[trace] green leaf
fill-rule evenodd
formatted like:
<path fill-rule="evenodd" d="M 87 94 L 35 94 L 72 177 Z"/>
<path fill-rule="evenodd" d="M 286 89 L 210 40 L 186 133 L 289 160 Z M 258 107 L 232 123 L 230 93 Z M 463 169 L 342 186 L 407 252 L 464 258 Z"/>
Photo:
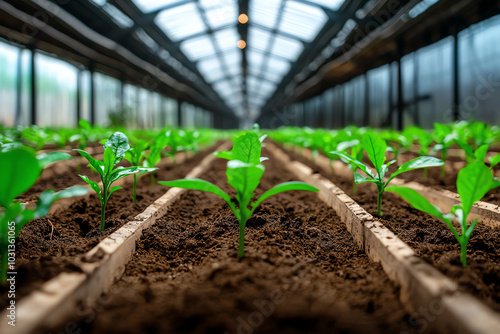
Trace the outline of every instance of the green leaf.
<path fill-rule="evenodd" d="M 457 189 L 460 196 L 463 207 L 464 215 L 465 219 L 467 217 L 474 203 L 480 200 L 485 196 L 487 192 L 494 188 L 499 186 L 500 182 L 494 180 L 491 170 L 481 162 L 476 162 L 470 164 L 459 171 L 457 179 Z"/>
<path fill-rule="evenodd" d="M 98 183 L 89 179 L 88 177 L 83 175 L 79 175 L 79 177 L 83 179 L 84 181 L 90 185 L 91 189 L 95 191 L 97 194 L 100 200 L 102 201 L 101 190 Z"/>
<path fill-rule="evenodd" d="M 77 149 L 73 149 L 78 152 L 82 155 L 82 156 L 86 158 L 92 167 L 102 176 L 104 175 L 105 170 L 104 163 L 91 157 L 90 154 L 83 150 Z"/>
<path fill-rule="evenodd" d="M 445 163 L 443 161 L 437 158 L 429 156 L 423 156 L 416 158 L 407 162 L 403 164 L 391 175 L 391 180 L 396 176 L 405 172 L 410 171 L 415 169 L 433 167 L 441 166 Z"/>
<path fill-rule="evenodd" d="M 233 156 L 232 151 L 218 151 L 211 154 L 215 156 L 215 157 L 229 160 L 233 160 Z"/>
<path fill-rule="evenodd" d="M 110 185 L 117 180 L 128 175 L 140 172 L 142 168 L 143 167 L 139 167 L 133 166 L 135 167 L 119 167 L 112 171 L 110 175 L 111 175 L 110 182 L 109 180 L 109 185 Z M 152 168 L 152 170 L 156 170 L 154 169 Z"/>
<path fill-rule="evenodd" d="M 367 178 L 363 177 L 359 174 L 355 172 L 354 173 L 354 182 L 360 184 L 358 183 L 370 182 L 374 183 L 378 183 L 379 181 L 375 179 Z"/>
<path fill-rule="evenodd" d="M 209 192 L 219 196 L 223 198 L 226 202 L 230 203 L 232 198 L 228 195 L 217 186 L 207 181 L 201 179 L 195 178 L 188 179 L 184 179 L 169 181 L 158 181 L 159 184 L 170 187 L 176 187 L 180 188 L 197 190 Z"/>
<path fill-rule="evenodd" d="M 240 207 L 245 207 L 249 203 L 253 196 L 255 190 L 259 184 L 265 170 L 264 166 L 260 164 L 245 163 L 238 160 L 232 160 L 227 163 L 226 173 L 228 180 L 228 182 L 237 192 L 236 196 L 239 203 Z"/>
<path fill-rule="evenodd" d="M 380 137 L 370 133 L 366 133 L 363 137 L 362 141 L 364 149 L 367 153 L 370 160 L 373 164 L 378 174 L 380 175 L 382 170 L 382 166 L 386 160 L 385 154 L 387 146 L 385 141 Z"/>
<path fill-rule="evenodd" d="M 107 147 L 104 151 L 103 158 L 104 168 L 104 175 L 108 175 L 115 165 L 115 161 L 116 159 L 112 148 L 111 147 Z"/>
<path fill-rule="evenodd" d="M 385 191 L 394 192 L 398 194 L 411 204 L 410 205 L 416 209 L 423 211 L 442 220 L 446 222 L 451 222 L 451 217 L 447 215 L 444 215 L 438 207 L 433 205 L 425 198 L 416 191 L 410 188 L 399 186 L 391 186 L 385 189 L 387 190 Z"/>
<path fill-rule="evenodd" d="M 349 148 L 351 148 L 354 146 L 359 144 L 360 143 L 359 140 L 355 139 L 357 140 L 345 141 L 341 142 L 337 145 L 336 150 L 336 151 L 341 152 L 343 152 Z"/>
<path fill-rule="evenodd" d="M 476 150 L 474 153 L 475 158 L 477 162 L 479 162 L 484 163 L 489 146 L 489 145 L 485 144 L 487 145 L 483 145 L 476 149 Z"/>
<path fill-rule="evenodd" d="M 0 152 L 0 205 L 4 207 L 10 204 L 12 200 L 30 188 L 37 180 L 42 170 L 34 152 L 24 149 L 13 149 L 5 152 Z"/>
<path fill-rule="evenodd" d="M 491 165 L 490 168 L 492 168 L 499 164 L 500 162 L 500 154 L 495 155 L 494 157 L 490 157 L 489 160 Z"/>
<path fill-rule="evenodd" d="M 255 208 L 263 201 L 271 196 L 282 192 L 289 191 L 297 190 L 308 191 L 318 192 L 318 189 L 306 183 L 298 181 L 293 181 L 291 182 L 287 182 L 277 185 L 270 189 L 260 196 L 256 202 L 252 204 L 252 207 Z"/>
<path fill-rule="evenodd" d="M 238 160 L 242 162 L 247 163 L 257 164 L 260 162 L 261 150 L 261 143 L 257 134 L 253 132 L 247 132 L 235 138 L 233 142 L 232 156 L 232 160 Z"/>
<path fill-rule="evenodd" d="M 126 151 L 130 149 L 129 141 L 126 135 L 121 132 L 115 132 L 109 138 L 104 145 L 105 151 L 109 147 L 111 147 L 115 157 L 114 165 L 118 164 L 122 160 L 124 156 Z"/>
<path fill-rule="evenodd" d="M 346 154 L 339 152 L 335 151 L 331 151 L 333 152 L 329 152 L 333 155 L 338 156 L 343 159 L 349 164 L 353 164 L 358 168 L 374 179 L 375 179 L 375 177 L 369 167 L 364 164 L 361 162 Z"/>
<path fill-rule="evenodd" d="M 43 153 L 36 156 L 38 160 L 41 167 L 44 168 L 51 163 L 58 161 L 67 160 L 73 159 L 71 158 L 73 157 L 69 154 L 64 152 L 59 152 L 56 151 L 48 153 Z"/>
<path fill-rule="evenodd" d="M 124 189 L 123 188 L 119 186 L 114 186 L 116 187 L 111 188 L 108 193 L 107 196 L 108 200 L 111 195 L 113 193 L 118 190 Z"/>
<path fill-rule="evenodd" d="M 79 122 L 79 126 L 84 129 L 90 131 L 92 128 L 91 124 L 86 120 L 84 119 L 80 119 Z"/>

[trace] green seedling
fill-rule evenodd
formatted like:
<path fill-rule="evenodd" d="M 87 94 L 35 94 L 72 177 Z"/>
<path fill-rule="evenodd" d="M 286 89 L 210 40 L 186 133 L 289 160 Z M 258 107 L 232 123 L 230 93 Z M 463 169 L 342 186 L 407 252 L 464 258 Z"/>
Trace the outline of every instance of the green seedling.
<path fill-rule="evenodd" d="M 61 198 L 85 195 L 89 189 L 82 187 L 74 187 L 58 192 L 51 190 L 44 191 L 40 196 L 35 209 L 31 210 L 26 209 L 25 205 L 13 200 L 17 197 L 33 186 L 40 175 L 44 165 L 42 159 L 38 159 L 34 152 L 26 147 L 23 148 L 14 148 L 10 150 L 0 152 L 0 190 L 0 253 L 1 257 L 0 264 L 0 281 L 5 282 L 8 269 L 14 271 L 14 268 L 9 268 L 8 259 L 12 250 L 13 245 L 22 228 L 33 219 L 39 218 L 47 215 L 53 202 Z"/>
<path fill-rule="evenodd" d="M 397 161 L 393 160 L 386 163 L 386 158 L 385 154 L 387 147 L 385 141 L 375 134 L 367 133 L 363 135 L 362 143 L 363 147 L 367 154 L 375 169 L 375 173 L 365 164 L 351 156 L 340 152 L 335 151 L 330 153 L 337 155 L 343 159 L 346 163 L 353 164 L 369 177 L 364 177 L 354 171 L 354 182 L 357 183 L 371 182 L 376 184 L 378 192 L 377 199 L 377 212 L 379 216 L 383 215 L 381 208 L 383 194 L 386 188 L 393 178 L 401 174 L 415 169 L 439 166 L 441 166 L 444 162 L 434 157 L 426 156 L 419 157 L 401 165 L 397 170 L 388 177 L 386 181 L 384 179 L 388 171 L 388 167 Z"/>
<path fill-rule="evenodd" d="M 169 142 L 169 138 L 167 137 L 167 133 L 161 131 L 156 137 L 151 145 L 149 149 L 149 153 L 145 155 L 145 167 L 153 168 L 161 161 L 163 149 L 167 146 Z M 153 171 L 151 174 L 151 186 L 154 186 L 155 182 L 155 175 Z"/>
<path fill-rule="evenodd" d="M 265 170 L 265 166 L 260 163 L 268 158 L 261 157 L 261 148 L 262 143 L 257 134 L 253 132 L 247 132 L 233 139 L 233 148 L 231 151 L 219 152 L 214 153 L 215 156 L 229 160 L 227 164 L 226 173 L 229 185 L 233 187 L 236 191 L 236 199 L 237 203 L 233 202 L 228 194 L 215 185 L 207 181 L 200 179 L 186 179 L 170 181 L 160 181 L 159 183 L 166 186 L 205 191 L 215 194 L 223 198 L 227 203 L 235 215 L 239 222 L 239 240 L 238 257 L 241 258 L 244 254 L 244 236 L 246 223 L 260 203 L 271 196 L 286 191 L 295 190 L 318 191 L 315 187 L 302 182 L 288 182 L 280 184 L 272 188 L 263 194 L 255 201 L 251 203 L 255 190 L 258 186 Z"/>
<path fill-rule="evenodd" d="M 448 149 L 455 143 L 458 138 L 457 134 L 453 130 L 450 126 L 437 123 L 434 123 L 434 129 L 432 134 L 436 143 L 433 150 L 434 153 L 441 152 L 441 160 L 446 161 L 448 154 Z M 441 178 L 444 178 L 445 174 L 445 165 L 441 165 Z"/>
<path fill-rule="evenodd" d="M 149 143 L 144 140 L 139 140 L 135 143 L 134 147 L 125 152 L 124 158 L 129 161 L 132 166 L 140 166 L 143 162 L 146 155 L 146 151 L 149 147 Z M 141 175 L 159 169 L 157 168 L 146 168 L 146 167 L 138 173 L 133 174 L 134 178 L 133 185 L 133 202 L 137 201 L 136 200 L 136 187 L 137 181 Z"/>
<path fill-rule="evenodd" d="M 348 154 L 356 160 L 361 161 L 364 155 L 363 148 L 359 140 L 355 139 L 350 141 L 344 142 L 339 143 L 336 148 L 336 152 L 341 152 L 345 154 Z M 351 161 L 348 161 L 342 158 L 340 159 L 347 164 L 350 169 L 355 173 L 358 168 L 356 164 Z M 352 191 L 352 195 L 355 196 L 357 191 L 356 182 L 353 182 Z M 334 153 L 333 156 L 337 156 Z"/>
<path fill-rule="evenodd" d="M 467 222 L 467 218 L 475 202 L 480 200 L 491 190 L 500 186 L 500 182 L 494 179 L 489 168 L 480 162 L 475 162 L 465 167 L 459 171 L 456 184 L 459 195 L 460 195 L 461 203 L 453 206 L 449 214 L 443 214 L 440 208 L 431 204 L 427 199 L 414 190 L 409 188 L 398 186 L 387 187 L 387 191 L 395 192 L 405 199 L 415 208 L 436 217 L 444 222 L 449 228 L 461 246 L 460 259 L 464 268 L 467 264 L 466 256 L 468 242 L 479 219 L 475 219 L 468 227 Z M 458 222 L 461 229 L 461 234 L 458 233 L 452 221 Z"/>
<path fill-rule="evenodd" d="M 104 150 L 103 161 L 100 161 L 93 158 L 85 151 L 78 149 L 74 149 L 77 151 L 84 157 L 87 159 L 90 164 L 100 175 L 102 184 L 102 190 L 97 182 L 90 180 L 87 176 L 79 175 L 84 181 L 90 185 L 91 189 L 97 193 L 101 204 L 101 223 L 100 230 L 103 231 L 105 227 L 105 212 L 107 203 L 112 193 L 123 188 L 118 186 L 111 188 L 112 183 L 128 175 L 137 173 L 145 170 L 150 171 L 148 168 L 135 166 L 126 168 L 121 166 L 116 167 L 117 164 L 121 162 L 126 153 L 130 148 L 128 139 L 126 135 L 120 132 L 114 132 L 104 145 Z"/>

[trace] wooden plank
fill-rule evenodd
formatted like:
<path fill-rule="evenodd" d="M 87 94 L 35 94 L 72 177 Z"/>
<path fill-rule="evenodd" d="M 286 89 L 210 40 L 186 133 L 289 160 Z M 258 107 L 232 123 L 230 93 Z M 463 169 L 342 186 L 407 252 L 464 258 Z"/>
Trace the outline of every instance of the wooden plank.
<path fill-rule="evenodd" d="M 458 287 L 454 282 L 417 256 L 412 249 L 335 185 L 306 166 L 296 161 L 291 161 L 285 153 L 272 144 L 268 144 L 267 148 L 271 151 L 272 155 L 291 171 L 297 178 L 320 189 L 319 197 L 327 204 L 333 208 L 345 223 L 357 244 L 362 248 L 374 262 L 379 262 L 389 277 L 401 286 L 400 299 L 407 310 L 417 315 L 422 312 L 438 305 L 440 310 L 433 315 L 434 320 L 427 324 L 437 331 L 459 333 L 497 333 L 500 326 L 500 316 L 471 295 L 461 293 Z"/>
<path fill-rule="evenodd" d="M 82 272 L 62 273 L 42 285 L 40 289 L 27 296 L 17 303 L 17 318 L 16 327 L 9 326 L 5 320 L 0 323 L 0 333 L 8 334 L 13 333 L 33 333 L 45 327 L 54 327 L 76 314 L 79 304 L 93 305 L 99 296 L 113 284 L 114 280 L 123 274 L 125 266 L 132 257 L 135 251 L 136 241 L 142 236 L 142 231 L 154 224 L 157 218 L 164 216 L 175 201 L 186 189 L 171 188 L 144 211 L 136 216 L 133 221 L 126 224 L 106 238 L 76 261 L 76 265 L 80 268 Z M 199 177 L 208 170 L 215 157 L 211 153 L 185 176 L 191 178 Z M 230 147 L 228 142 L 218 148 L 218 150 L 226 150 Z M 7 312 L 3 312 L 0 317 L 7 320 Z"/>

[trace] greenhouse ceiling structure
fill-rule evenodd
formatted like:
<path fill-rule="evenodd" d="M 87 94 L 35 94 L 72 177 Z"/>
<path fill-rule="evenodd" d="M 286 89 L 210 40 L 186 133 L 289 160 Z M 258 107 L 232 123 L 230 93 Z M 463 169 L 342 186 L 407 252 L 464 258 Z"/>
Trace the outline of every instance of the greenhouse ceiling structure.
<path fill-rule="evenodd" d="M 406 55 L 451 36 L 456 36 L 465 29 L 499 13 L 498 1 L 474 0 L 242 0 L 87 0 L 76 1 L 25 0 L 21 1 L 0 1 L 2 16 L 0 36 L 10 42 L 28 49 L 55 55 L 93 73 L 100 72 L 115 78 L 202 108 L 211 112 L 216 127 L 234 127 L 241 120 L 245 125 L 257 120 L 266 123 L 284 108 L 318 95 L 330 88 L 341 85 L 374 69 L 400 60 Z M 399 94 L 402 89 L 402 69 L 398 67 L 390 84 L 396 90 L 395 99 L 388 108 L 397 128 L 402 126 L 405 101 Z M 457 106 L 459 83 L 454 81 L 453 90 Z M 95 118 L 95 102 L 91 102 L 91 115 Z M 452 75 L 459 77 L 455 65 Z M 458 62 L 458 50 L 452 60 Z M 38 106 L 33 102 L 32 110 Z"/>

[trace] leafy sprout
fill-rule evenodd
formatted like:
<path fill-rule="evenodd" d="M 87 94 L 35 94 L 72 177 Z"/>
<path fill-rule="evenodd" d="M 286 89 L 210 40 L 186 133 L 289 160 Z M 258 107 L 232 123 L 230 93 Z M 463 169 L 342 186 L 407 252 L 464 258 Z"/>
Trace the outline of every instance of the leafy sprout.
<path fill-rule="evenodd" d="M 461 246 L 460 257 L 461 262 L 464 267 L 467 265 L 466 255 L 468 242 L 477 223 L 478 219 L 473 220 L 471 224 L 467 226 L 467 218 L 475 202 L 480 200 L 491 190 L 500 186 L 500 182 L 494 179 L 489 168 L 480 162 L 475 162 L 465 167 L 459 171 L 457 181 L 457 189 L 462 203 L 452 206 L 450 214 L 443 214 L 438 207 L 433 205 L 419 193 L 412 189 L 400 186 L 392 186 L 387 188 L 387 191 L 395 192 L 405 199 L 415 208 L 436 217 L 444 222 L 449 228 Z M 461 233 L 459 234 L 452 221 L 457 221 L 460 226 Z"/>
<path fill-rule="evenodd" d="M 99 198 L 101 205 L 101 221 L 100 230 L 103 231 L 105 227 L 105 212 L 107 203 L 112 193 L 123 188 L 118 186 L 111 188 L 112 183 L 125 176 L 143 171 L 151 171 L 155 169 L 135 166 L 129 167 L 116 166 L 122 160 L 126 153 L 130 148 L 128 139 L 126 135 L 120 132 L 114 132 L 104 145 L 104 149 L 103 162 L 92 158 L 85 150 L 74 149 L 87 159 L 90 164 L 100 175 L 102 183 L 102 190 L 97 182 L 90 180 L 87 176 L 79 175 L 84 181 L 90 185 L 91 189 L 95 191 Z"/>
<path fill-rule="evenodd" d="M 397 161 L 393 160 L 386 163 L 386 158 L 385 154 L 387 147 L 385 141 L 375 134 L 367 133 L 363 135 L 362 143 L 363 147 L 367 154 L 375 169 L 375 173 L 366 165 L 362 162 L 349 155 L 339 152 L 334 151 L 330 153 L 340 156 L 346 163 L 353 164 L 368 176 L 364 177 L 354 171 L 354 183 L 373 182 L 377 187 L 377 212 L 381 217 L 383 214 L 381 208 L 383 194 L 386 188 L 393 178 L 405 172 L 421 168 L 441 166 L 444 162 L 434 157 L 426 156 L 419 157 L 403 164 L 393 173 L 386 180 L 384 179 L 388 171 L 388 167 Z"/>
<path fill-rule="evenodd" d="M 280 184 L 272 188 L 263 194 L 255 201 L 251 203 L 255 190 L 258 186 L 265 170 L 265 166 L 260 163 L 268 158 L 261 157 L 261 148 L 262 143 L 257 134 L 253 132 L 247 132 L 233 139 L 233 148 L 231 151 L 215 152 L 215 156 L 229 160 L 227 166 L 226 173 L 229 185 L 233 187 L 236 191 L 236 203 L 232 201 L 230 196 L 225 192 L 215 185 L 207 181 L 200 179 L 186 179 L 170 181 L 159 181 L 160 184 L 171 187 L 175 187 L 205 191 L 215 194 L 223 198 L 227 203 L 235 215 L 239 222 L 239 240 L 238 257 L 243 257 L 244 253 L 244 236 L 246 223 L 260 203 L 271 196 L 285 191 L 294 190 L 319 191 L 314 187 L 302 182 L 288 182 Z"/>
<path fill-rule="evenodd" d="M 132 166 L 140 166 L 143 162 L 146 155 L 146 151 L 149 147 L 149 143 L 144 140 L 138 140 L 132 148 L 125 152 L 124 158 L 129 161 Z M 142 175 L 150 171 L 156 170 L 158 168 L 148 168 L 142 170 L 138 173 L 133 174 L 134 178 L 133 185 L 133 202 L 137 201 L 136 200 L 136 186 L 138 178 Z"/>

